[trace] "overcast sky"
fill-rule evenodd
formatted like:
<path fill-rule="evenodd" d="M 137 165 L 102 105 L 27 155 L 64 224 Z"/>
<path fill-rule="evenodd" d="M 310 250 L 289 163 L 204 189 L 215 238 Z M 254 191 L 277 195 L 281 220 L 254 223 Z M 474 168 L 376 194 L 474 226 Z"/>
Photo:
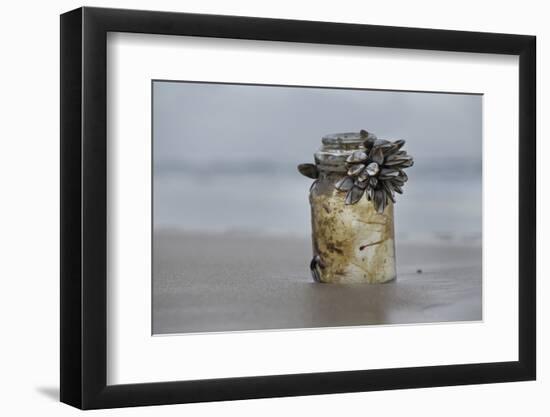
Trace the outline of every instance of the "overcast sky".
<path fill-rule="evenodd" d="M 180 161 L 208 162 L 222 159 L 227 162 L 252 159 L 262 161 L 276 158 L 280 161 L 287 161 L 290 165 L 311 159 L 313 153 L 319 146 L 321 137 L 328 133 L 368 130 L 382 138 L 407 140 L 407 149 L 418 161 L 469 157 L 481 161 L 481 144 L 482 96 L 449 94 L 308 88 L 303 88 L 171 82 L 154 82 L 154 142 L 155 162 L 159 168 L 166 163 L 176 164 Z"/>

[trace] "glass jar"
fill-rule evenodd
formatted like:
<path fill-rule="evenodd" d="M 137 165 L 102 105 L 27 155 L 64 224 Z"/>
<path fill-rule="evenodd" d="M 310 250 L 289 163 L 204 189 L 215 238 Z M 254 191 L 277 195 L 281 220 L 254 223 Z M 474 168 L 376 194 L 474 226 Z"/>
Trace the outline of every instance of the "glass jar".
<path fill-rule="evenodd" d="M 348 171 L 346 160 L 354 151 L 364 150 L 365 137 L 358 133 L 329 134 L 322 138 L 322 147 L 315 154 L 315 167 L 311 166 L 315 171 L 316 180 L 311 187 L 309 197 L 311 208 L 313 259 L 310 264 L 314 280 L 324 283 L 381 283 L 393 280 L 396 276 L 393 203 L 389 200 L 381 210 L 377 210 L 372 202 L 365 196 L 353 204 L 346 204 L 346 194 L 336 188 L 336 184 Z"/>

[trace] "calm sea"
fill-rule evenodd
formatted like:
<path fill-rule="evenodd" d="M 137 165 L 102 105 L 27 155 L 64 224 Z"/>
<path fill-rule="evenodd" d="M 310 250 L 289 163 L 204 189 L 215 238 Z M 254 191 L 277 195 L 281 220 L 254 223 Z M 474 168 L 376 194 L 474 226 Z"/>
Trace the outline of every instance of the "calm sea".
<path fill-rule="evenodd" d="M 308 199 L 308 189 L 312 181 L 298 174 L 294 164 L 277 164 L 259 161 L 235 164 L 221 162 L 204 164 L 179 162 L 171 164 L 166 162 L 156 165 L 154 171 L 154 228 L 217 234 L 221 233 L 240 234 L 281 235 L 305 237 L 310 235 L 310 215 Z M 444 161 L 434 160 L 417 160 L 414 167 L 408 169 L 409 182 L 404 186 L 404 195 L 399 195 L 395 209 L 396 238 L 401 241 L 427 241 L 477 243 L 481 241 L 482 229 L 482 177 L 481 160 L 453 158 Z"/>

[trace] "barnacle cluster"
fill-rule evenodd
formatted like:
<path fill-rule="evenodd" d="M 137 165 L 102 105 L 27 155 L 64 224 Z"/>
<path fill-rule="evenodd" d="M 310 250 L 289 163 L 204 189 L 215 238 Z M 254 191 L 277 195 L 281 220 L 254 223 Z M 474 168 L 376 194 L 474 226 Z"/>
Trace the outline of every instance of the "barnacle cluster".
<path fill-rule="evenodd" d="M 402 194 L 402 187 L 408 179 L 404 169 L 413 166 L 413 158 L 403 150 L 404 140 L 391 141 L 379 139 L 371 133 L 361 130 L 360 135 L 364 140 L 362 149 L 358 149 L 348 156 L 346 160 L 347 174 L 335 183 L 336 190 L 346 192 L 345 205 L 355 204 L 365 195 L 368 200 L 372 202 L 377 212 L 382 213 L 390 201 L 395 203 L 395 193 Z"/>

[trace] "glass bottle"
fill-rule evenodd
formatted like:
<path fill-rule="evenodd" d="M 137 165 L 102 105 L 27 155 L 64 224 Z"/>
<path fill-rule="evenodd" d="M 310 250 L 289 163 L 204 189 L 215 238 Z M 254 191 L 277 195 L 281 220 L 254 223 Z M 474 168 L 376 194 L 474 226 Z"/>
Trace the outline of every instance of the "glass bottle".
<path fill-rule="evenodd" d="M 373 203 L 365 196 L 354 204 L 345 204 L 346 193 L 338 190 L 336 184 L 348 171 L 346 160 L 353 152 L 364 149 L 365 137 L 358 133 L 329 134 L 322 138 L 322 147 L 314 154 L 316 178 L 310 189 L 309 200 L 311 207 L 313 258 L 310 265 L 314 279 L 321 283 L 382 283 L 396 279 L 393 203 L 389 200 L 381 212 L 377 211 Z"/>

